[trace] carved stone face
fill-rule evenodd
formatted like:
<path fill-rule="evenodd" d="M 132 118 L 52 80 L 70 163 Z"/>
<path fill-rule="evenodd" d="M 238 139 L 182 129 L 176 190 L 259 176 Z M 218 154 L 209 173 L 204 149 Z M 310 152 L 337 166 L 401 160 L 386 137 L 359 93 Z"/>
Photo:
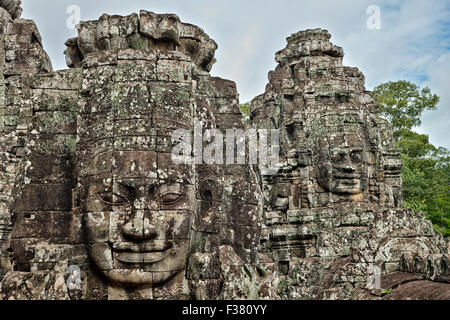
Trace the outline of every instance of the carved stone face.
<path fill-rule="evenodd" d="M 77 38 L 71 38 L 64 44 L 68 47 L 67 48 L 64 52 L 67 66 L 71 68 L 76 68 L 81 66 L 82 64 L 82 55 L 78 47 L 77 40 Z"/>
<path fill-rule="evenodd" d="M 326 190 L 335 194 L 348 195 L 357 195 L 363 193 L 366 188 L 368 181 L 368 161 L 370 156 L 369 152 L 357 147 L 351 147 L 343 148 L 339 147 L 330 149 L 329 152 L 321 152 L 319 155 L 319 162 L 316 167 L 316 175 L 319 185 Z"/>
<path fill-rule="evenodd" d="M 195 194 L 192 182 L 193 173 L 188 166 L 177 166 L 171 163 L 170 154 L 147 151 L 108 151 L 96 156 L 92 163 L 100 172 L 104 172 L 105 163 L 114 163 L 113 178 L 100 175 L 89 178 L 85 200 L 84 221 L 90 256 L 95 266 L 114 283 L 125 286 L 157 285 L 166 282 L 185 269 L 189 251 L 189 237 L 195 202 Z"/>

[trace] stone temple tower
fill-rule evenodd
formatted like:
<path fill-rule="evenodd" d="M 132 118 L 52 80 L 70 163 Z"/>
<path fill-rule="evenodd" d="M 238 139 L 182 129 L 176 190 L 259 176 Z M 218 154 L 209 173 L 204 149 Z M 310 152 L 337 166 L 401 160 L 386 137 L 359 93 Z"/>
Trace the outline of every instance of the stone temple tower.
<path fill-rule="evenodd" d="M 402 209 L 401 163 L 400 154 L 396 149 L 388 123 L 377 115 L 377 106 L 370 92 L 366 92 L 364 75 L 357 69 L 343 66 L 344 50 L 330 42 L 331 35 L 325 30 L 317 29 L 298 32 L 287 38 L 287 47 L 276 54 L 277 68 L 270 73 L 266 92 L 252 100 L 251 114 L 252 124 L 259 128 L 279 129 L 281 137 L 281 166 L 277 175 L 263 178 L 265 230 L 263 240 L 266 252 L 271 256 L 277 268 L 285 282 L 279 289 L 280 295 L 285 298 L 328 299 L 356 298 L 358 290 L 366 287 L 367 278 L 373 270 L 379 270 L 380 275 L 395 272 L 412 263 L 410 255 L 422 254 L 418 264 L 425 268 L 427 257 L 430 264 L 430 275 L 440 270 L 444 278 L 447 273 L 448 259 L 446 245 L 441 236 L 435 236 L 431 223 L 424 219 L 423 213 L 415 213 L 408 209 Z"/>

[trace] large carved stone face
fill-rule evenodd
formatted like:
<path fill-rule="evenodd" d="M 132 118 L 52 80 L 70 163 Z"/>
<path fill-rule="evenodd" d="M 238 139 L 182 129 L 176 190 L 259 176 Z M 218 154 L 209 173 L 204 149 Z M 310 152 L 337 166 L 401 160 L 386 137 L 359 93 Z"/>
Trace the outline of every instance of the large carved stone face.
<path fill-rule="evenodd" d="M 355 195 L 362 194 L 367 187 L 368 179 L 368 161 L 371 154 L 363 149 L 356 147 L 338 147 L 325 151 L 321 151 L 318 158 L 319 162 L 316 166 L 316 175 L 319 185 L 326 190 L 335 194 L 348 195 Z"/>
<path fill-rule="evenodd" d="M 106 163 L 114 163 L 113 178 L 101 174 L 90 178 L 88 182 L 85 202 L 84 219 L 90 256 L 95 266 L 116 284 L 128 286 L 156 285 L 166 282 L 177 274 L 184 271 L 189 251 L 189 236 L 195 203 L 195 194 L 192 182 L 193 173 L 188 166 L 175 166 L 172 162 L 169 154 L 146 151 L 107 151 L 96 156 L 91 166 L 97 166 L 98 172 L 104 172 Z"/>

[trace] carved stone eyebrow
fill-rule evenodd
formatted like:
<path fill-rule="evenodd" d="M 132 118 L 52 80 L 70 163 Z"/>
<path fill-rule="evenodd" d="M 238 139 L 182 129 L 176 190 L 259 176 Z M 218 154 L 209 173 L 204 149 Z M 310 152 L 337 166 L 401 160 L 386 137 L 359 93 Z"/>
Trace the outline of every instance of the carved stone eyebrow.
<path fill-rule="evenodd" d="M 148 186 L 153 187 L 157 185 L 156 181 L 151 182 L 147 179 L 117 179 L 116 182 L 117 182 L 119 186 L 127 188 L 133 188 L 146 187 Z"/>
<path fill-rule="evenodd" d="M 166 195 L 171 194 L 184 194 L 186 190 L 186 185 L 190 184 L 186 182 L 180 182 L 174 179 L 171 179 L 162 183 L 155 182 L 149 183 L 149 181 L 141 180 L 125 180 L 127 179 L 117 181 L 121 193 L 127 193 L 127 197 L 131 197 L 135 196 L 135 191 L 141 187 L 146 187 L 147 191 L 152 193 L 156 195 L 158 200 Z"/>

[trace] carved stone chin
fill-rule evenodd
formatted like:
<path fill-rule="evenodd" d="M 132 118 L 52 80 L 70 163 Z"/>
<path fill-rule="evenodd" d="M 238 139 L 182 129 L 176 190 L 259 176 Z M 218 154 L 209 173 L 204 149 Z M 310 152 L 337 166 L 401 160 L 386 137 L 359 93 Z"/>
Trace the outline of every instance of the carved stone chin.
<path fill-rule="evenodd" d="M 164 272 L 160 274 L 158 279 L 154 278 L 153 273 L 140 270 L 119 269 L 108 272 L 108 277 L 115 283 L 121 285 L 135 287 L 135 286 L 156 285 L 168 281 L 177 273 L 173 272 Z"/>

